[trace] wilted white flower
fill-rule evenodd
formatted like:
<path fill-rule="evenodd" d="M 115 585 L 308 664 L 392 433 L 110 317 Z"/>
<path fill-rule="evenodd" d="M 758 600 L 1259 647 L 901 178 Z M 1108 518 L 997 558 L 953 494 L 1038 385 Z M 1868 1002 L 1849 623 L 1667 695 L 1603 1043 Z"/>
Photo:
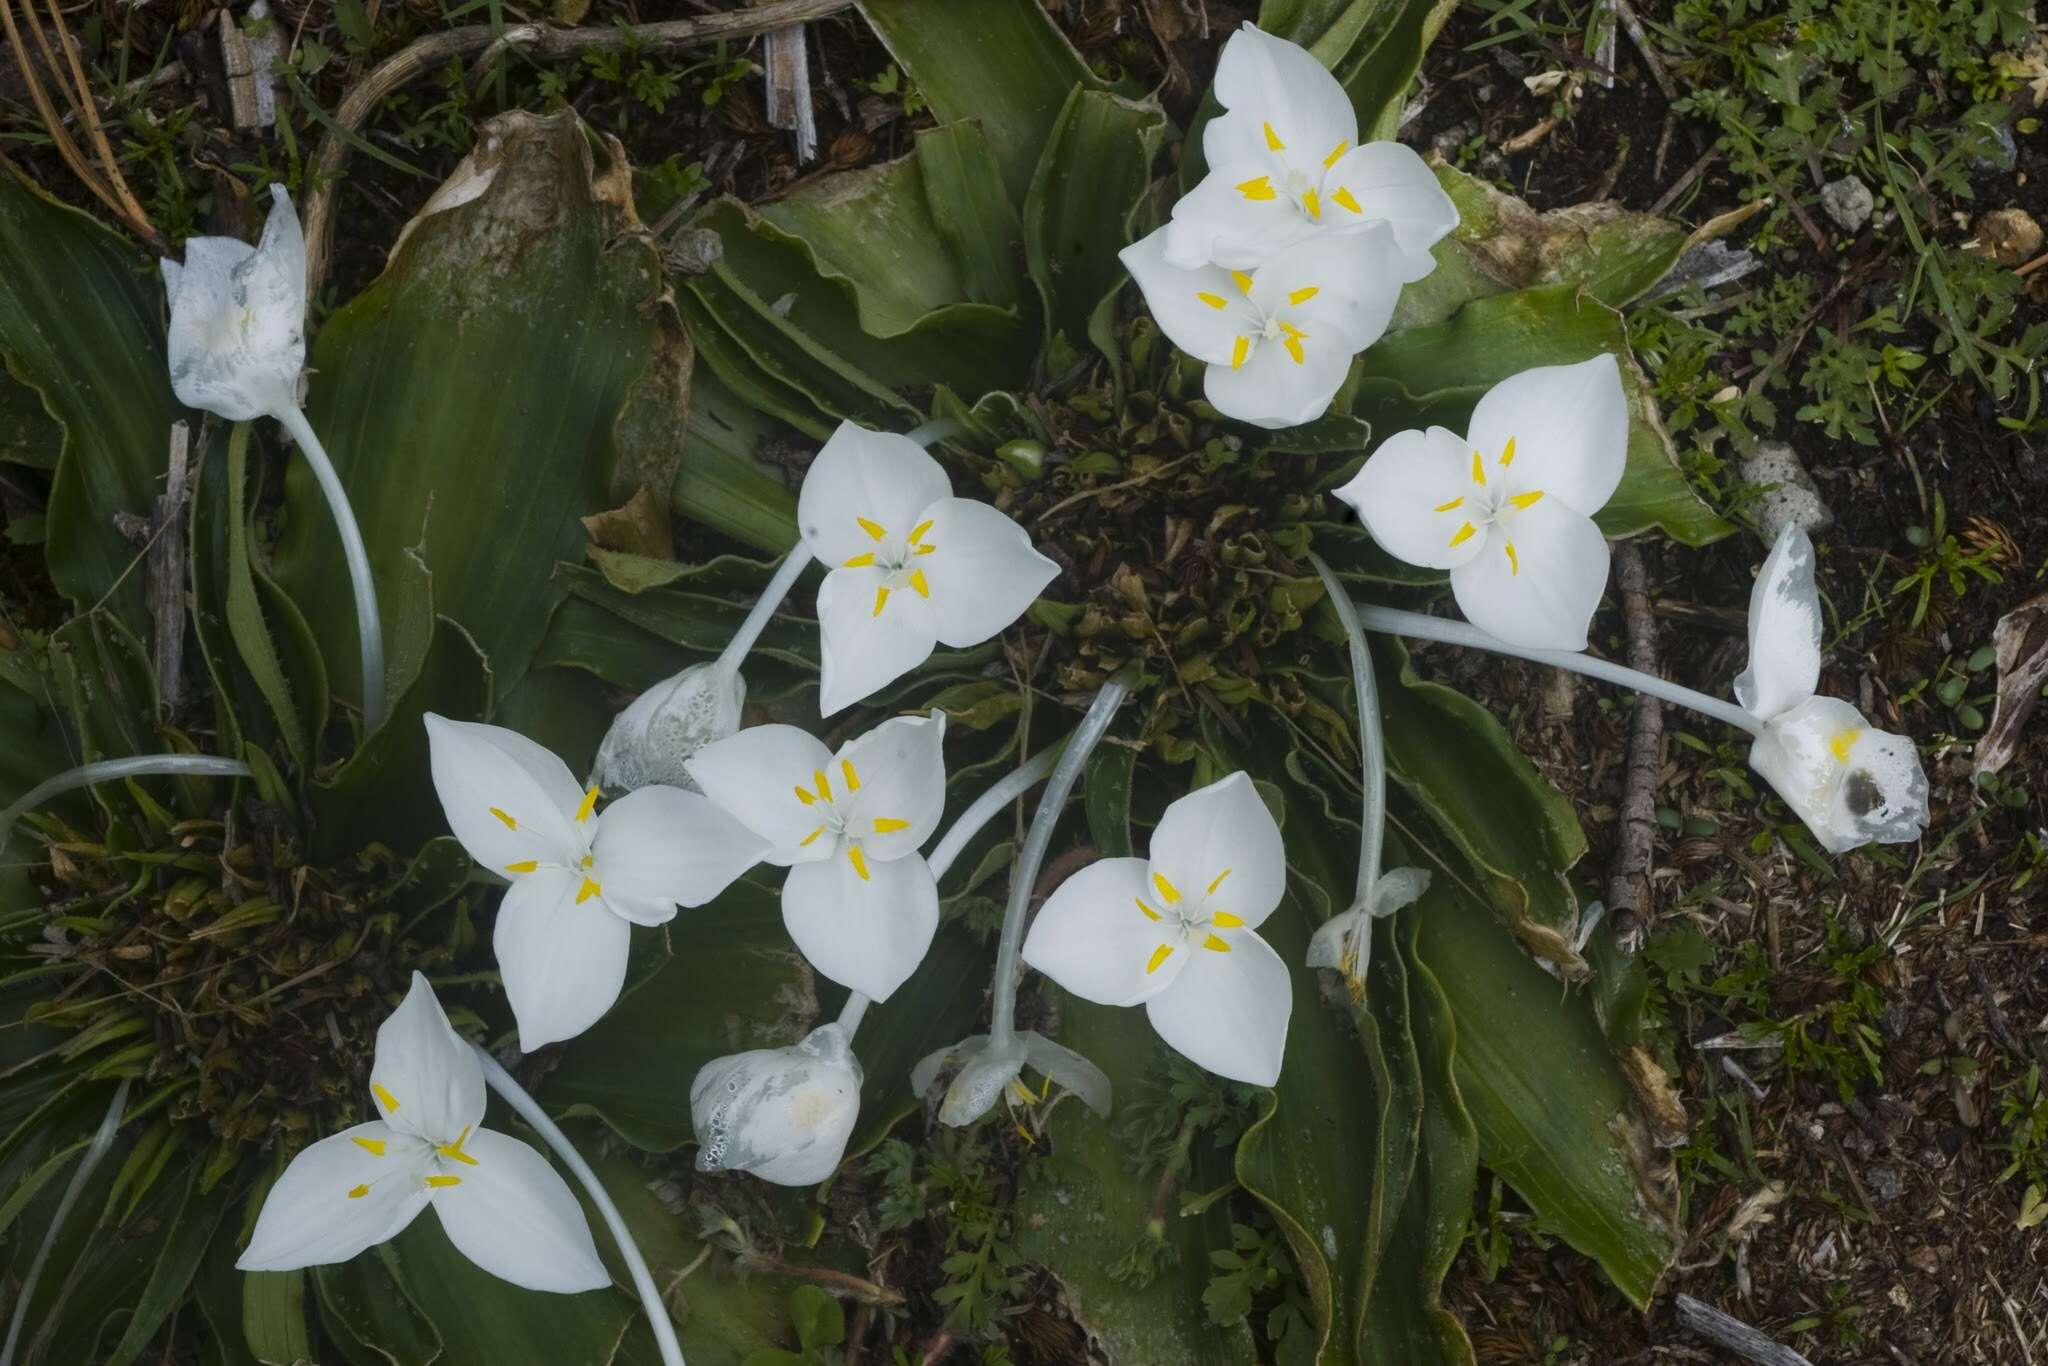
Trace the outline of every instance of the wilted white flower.
<path fill-rule="evenodd" d="M 1371 921 L 1387 918 L 1419 899 L 1430 885 L 1431 873 L 1426 868 L 1404 867 L 1387 870 L 1375 879 L 1369 900 L 1327 920 L 1312 936 L 1306 960 L 1308 966 L 1338 970 L 1353 982 L 1362 982 L 1370 963 L 1372 946 Z"/>
<path fill-rule="evenodd" d="M 194 237 L 185 242 L 183 266 L 166 258 L 160 263 L 171 308 L 167 345 L 173 389 L 181 403 L 239 421 L 277 415 L 296 404 L 297 387 L 305 356 L 305 247 L 299 221 L 283 185 L 271 185 L 272 206 L 258 247 L 227 237 Z"/>
<path fill-rule="evenodd" d="M 616 716 L 597 753 L 591 781 L 608 794 L 622 794 L 658 783 L 694 791 L 684 763 L 700 749 L 739 731 L 747 691 L 740 673 L 713 662 L 693 665 L 646 690 Z"/>
<path fill-rule="evenodd" d="M 748 1051 L 715 1059 L 699 1069 L 691 1088 L 692 1119 L 699 1146 L 695 1164 L 700 1171 L 741 1170 L 778 1185 L 803 1186 L 820 1183 L 838 1167 L 858 1116 L 863 1075 L 847 1030 L 836 1022 L 816 1028 L 795 1046 Z"/>

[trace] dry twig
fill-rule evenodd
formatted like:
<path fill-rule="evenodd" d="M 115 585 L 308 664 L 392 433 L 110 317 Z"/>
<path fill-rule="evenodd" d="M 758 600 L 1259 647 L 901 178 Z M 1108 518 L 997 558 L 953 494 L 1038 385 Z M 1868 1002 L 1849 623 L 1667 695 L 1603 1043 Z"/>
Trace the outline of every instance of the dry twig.
<path fill-rule="evenodd" d="M 1807 1357 L 1782 1345 L 1738 1320 L 1688 1295 L 1681 1294 L 1676 1297 L 1675 1309 L 1679 1325 L 1758 1366 L 1814 1366 Z"/>
<path fill-rule="evenodd" d="M 1637 951 L 1647 930 L 1651 912 L 1651 868 L 1656 827 L 1654 794 L 1659 774 L 1663 725 L 1662 702 L 1644 694 L 1637 699 L 1631 728 L 1620 815 L 1620 835 L 1608 882 L 1608 904 L 1614 920 L 1617 946 L 1625 953 Z M 1625 540 L 1617 545 L 1618 579 L 1628 646 L 1628 666 L 1646 674 L 1657 675 L 1656 623 L 1649 606 L 1645 571 L 1639 547 Z"/>

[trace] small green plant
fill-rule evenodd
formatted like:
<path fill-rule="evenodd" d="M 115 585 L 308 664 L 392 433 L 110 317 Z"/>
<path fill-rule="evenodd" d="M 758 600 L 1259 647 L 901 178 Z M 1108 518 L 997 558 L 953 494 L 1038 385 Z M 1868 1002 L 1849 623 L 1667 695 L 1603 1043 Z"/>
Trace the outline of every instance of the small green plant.
<path fill-rule="evenodd" d="M 909 1228 L 927 1218 L 935 1221 L 943 1235 L 942 1284 L 932 1298 L 946 1309 L 946 1325 L 956 1333 L 981 1333 L 991 1327 L 1001 1309 L 1024 1290 L 1027 1280 L 1023 1259 L 1010 1242 L 1010 1205 L 997 1170 L 982 1147 L 988 1130 L 943 1130 L 931 1151 L 922 1155 L 902 1140 L 887 1139 L 868 1160 L 866 1173 L 882 1178 L 882 1191 L 876 1203 L 877 1223 L 883 1232 Z"/>
<path fill-rule="evenodd" d="M 838 1347 L 844 1342 L 845 1322 L 843 1310 L 838 1301 L 815 1286 L 803 1285 L 792 1291 L 789 1302 L 791 1326 L 799 1344 L 799 1350 L 757 1349 L 743 1359 L 742 1366 L 828 1366 L 839 1359 Z"/>
<path fill-rule="evenodd" d="M 1945 498 L 1938 492 L 1934 493 L 1932 527 L 1910 526 L 1905 531 L 1906 540 L 1922 552 L 1913 567 L 1892 585 L 1890 592 L 1894 598 L 1912 593 L 1914 605 L 1909 625 L 1916 630 L 1925 620 L 1936 586 L 1945 586 L 1951 598 L 1961 600 L 1973 579 L 1995 585 L 2003 582 L 2003 574 L 1995 567 L 2005 548 L 1994 538 L 1975 538 L 1975 546 L 1968 546 L 1948 529 Z"/>
<path fill-rule="evenodd" d="M 914 116 L 926 110 L 926 101 L 913 82 L 909 81 L 898 66 L 891 62 L 883 71 L 861 83 L 871 94 L 897 100 L 906 116 Z"/>
<path fill-rule="evenodd" d="M 1210 1252 L 1214 1271 L 1203 1293 L 1203 1302 L 1211 1323 L 1224 1327 L 1246 1321 L 1259 1305 L 1268 1305 L 1260 1327 L 1273 1348 L 1275 1361 L 1285 1366 L 1307 1365 L 1315 1360 L 1316 1346 L 1310 1303 L 1279 1231 L 1269 1225 L 1261 1228 L 1234 1222 L 1231 1227 L 1232 1247 Z"/>

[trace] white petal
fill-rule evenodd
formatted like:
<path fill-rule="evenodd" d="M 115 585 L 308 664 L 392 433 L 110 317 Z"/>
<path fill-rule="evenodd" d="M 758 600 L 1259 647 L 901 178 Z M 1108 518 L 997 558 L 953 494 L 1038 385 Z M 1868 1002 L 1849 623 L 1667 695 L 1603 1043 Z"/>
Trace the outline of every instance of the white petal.
<path fill-rule="evenodd" d="M 921 540 L 934 550 L 916 560 L 928 584 L 933 625 L 939 642 L 953 648 L 966 648 L 988 640 L 1016 621 L 1060 571 L 1057 564 L 1034 549 L 1029 536 L 1016 522 L 986 502 L 948 497 L 924 511 L 933 526 Z"/>
<path fill-rule="evenodd" d="M 1306 335 L 1308 351 L 1335 349 L 1353 354 L 1374 344 L 1385 331 L 1401 289 L 1400 256 L 1388 226 L 1376 224 L 1354 234 L 1320 234 L 1274 255 L 1254 275 L 1249 297 L 1267 316 L 1292 324 Z"/>
<path fill-rule="evenodd" d="M 937 625 L 929 602 L 908 587 L 890 588 L 888 575 L 878 567 L 840 568 L 827 575 L 816 599 L 821 639 L 820 714 L 827 717 L 863 700 L 923 664 L 937 644 Z"/>
<path fill-rule="evenodd" d="M 294 386 L 305 355 L 303 327 L 306 308 L 306 260 L 303 231 L 291 201 L 282 184 L 271 184 L 272 204 L 257 249 L 242 270 L 242 283 L 253 319 L 244 341 L 256 354 L 277 357 L 281 366 L 290 365 Z"/>
<path fill-rule="evenodd" d="M 832 754 L 816 737 L 799 728 L 779 723 L 750 727 L 702 749 L 686 763 L 686 770 L 708 799 L 768 843 L 763 858 L 782 865 L 830 856 L 835 842 L 823 836 L 807 845 L 803 841 L 821 825 L 817 807 L 799 798 L 798 789 L 815 796 L 816 778 L 831 767 Z"/>
<path fill-rule="evenodd" d="M 1337 79 L 1306 49 L 1246 24 L 1226 42 L 1219 58 L 1213 92 L 1218 103 L 1230 112 L 1211 121 L 1204 131 L 1204 156 L 1211 166 L 1273 154 L 1300 171 L 1318 170 L 1331 153 L 1358 140 L 1357 113 Z M 1275 153 L 1265 134 L 1268 123 L 1285 150 Z"/>
<path fill-rule="evenodd" d="M 631 926 L 594 895 L 579 905 L 575 901 L 584 880 L 581 872 L 545 869 L 518 877 L 500 905 L 492 943 L 506 993 L 518 1025 L 521 1050 L 530 1053 L 551 1042 L 573 1038 L 598 1020 L 616 1000 L 625 979 Z"/>
<path fill-rule="evenodd" d="M 944 713 L 935 711 L 928 716 L 897 717 L 882 723 L 840 750 L 831 772 L 847 789 L 840 802 L 847 819 L 846 837 L 860 842 L 867 861 L 889 861 L 913 855 L 932 833 L 942 816 L 945 800 Z"/>
<path fill-rule="evenodd" d="M 1383 442 L 1348 483 L 1336 491 L 1336 496 L 1355 510 L 1376 541 L 1393 556 L 1409 564 L 1448 570 L 1468 561 L 1488 547 L 1489 527 L 1471 522 L 1477 506 L 1470 474 L 1470 450 L 1462 437 L 1442 427 L 1398 432 Z M 1472 534 L 1460 536 L 1467 524 L 1475 525 Z"/>
<path fill-rule="evenodd" d="M 1168 263 L 1165 256 L 1169 228 L 1162 228 L 1119 252 L 1119 257 L 1144 295 L 1148 310 L 1159 328 L 1178 349 L 1195 358 L 1212 364 L 1229 364 L 1239 339 L 1256 329 L 1243 293 L 1229 271 L 1213 265 L 1187 270 Z"/>
<path fill-rule="evenodd" d="M 1383 221 L 1391 227 L 1399 249 L 1401 280 L 1411 282 L 1425 277 L 1435 266 L 1429 249 L 1458 226 L 1460 214 L 1432 171 L 1416 152 L 1399 142 L 1381 140 L 1355 147 L 1330 167 L 1324 177 L 1321 199 L 1325 219 L 1339 226 Z M 1355 215 L 1339 198 L 1340 192 L 1359 206 Z"/>
<path fill-rule="evenodd" d="M 929 948 L 938 923 L 937 886 L 927 863 L 921 856 L 866 862 L 864 878 L 847 853 L 833 859 L 794 867 L 785 882 L 781 899 L 785 926 L 809 963 L 822 975 L 878 1002 L 885 999 L 915 971 Z"/>
<path fill-rule="evenodd" d="M 243 1271 L 280 1271 L 344 1261 L 402 1231 L 427 1203 L 427 1189 L 420 1180 L 417 1165 L 430 1151 L 425 1144 L 374 1120 L 313 1143 L 295 1157 L 268 1192 L 248 1246 L 235 1265 Z"/>
<path fill-rule="evenodd" d="M 1574 651 L 1586 648 L 1588 629 L 1607 582 L 1610 554 L 1606 540 L 1588 517 L 1547 496 L 1496 524 L 1482 553 L 1451 571 L 1451 583 L 1458 606 L 1473 624 L 1507 642 L 1526 647 Z"/>
<path fill-rule="evenodd" d="M 459 1184 L 435 1189 L 431 1201 L 452 1244 L 482 1270 L 525 1289 L 570 1294 L 606 1287 L 612 1283 L 598 1256 L 583 1210 L 562 1177 L 530 1145 L 487 1128 L 471 1133 L 463 1149 L 475 1162 L 447 1168 L 460 1178 Z"/>
<path fill-rule="evenodd" d="M 1822 622 L 1815 578 L 1814 550 L 1804 529 L 1789 525 L 1780 535 L 1760 571 L 1753 587 L 1748 616 L 1749 667 L 1734 680 L 1735 698 L 1753 715 L 1767 720 L 1813 694 L 1820 678 Z"/>
<path fill-rule="evenodd" d="M 1022 951 L 1023 960 L 1073 994 L 1102 1005 L 1135 1005 L 1167 989 L 1191 958 L 1176 924 L 1162 916 L 1160 899 L 1149 878 L 1145 859 L 1111 858 L 1097 861 L 1069 877 L 1047 900 L 1030 927 Z"/>
<path fill-rule="evenodd" d="M 1891 844 L 1917 839 L 1927 820 L 1928 786 L 1916 750 L 1909 739 L 1872 728 L 1852 705 L 1831 697 L 1810 697 L 1768 721 L 1749 754 L 1752 767 L 1774 787 L 1830 853 L 1842 853 L 1874 840 Z"/>
<path fill-rule="evenodd" d="M 1603 354 L 1573 365 L 1537 367 L 1517 373 L 1498 383 L 1479 400 L 1467 430 L 1470 441 L 1495 470 L 1509 440 L 1515 443 L 1510 469 L 1500 476 L 1514 492 L 1538 490 L 1589 517 L 1599 511 L 1613 494 L 1625 467 L 1629 415 L 1615 357 Z"/>
<path fill-rule="evenodd" d="M 426 978 L 414 971 L 407 997 L 379 1027 L 370 1081 L 377 1112 L 396 1129 L 432 1143 L 450 1142 L 482 1119 L 485 1106 L 485 1085 L 482 1070 L 469 1045 L 454 1031 Z"/>
<path fill-rule="evenodd" d="M 859 524 L 863 518 L 894 538 L 906 538 L 921 510 L 952 492 L 951 483 L 937 461 L 916 443 L 901 435 L 870 431 L 850 422 L 842 422 L 807 470 L 799 496 L 798 523 L 806 547 L 830 570 L 875 548 L 876 538 Z"/>
<path fill-rule="evenodd" d="M 1248 775 L 1241 771 L 1182 796 L 1168 806 L 1154 832 L 1150 846 L 1149 873 L 1154 882 L 1155 903 L 1166 894 L 1156 883 L 1161 877 L 1187 902 L 1238 916 L 1248 928 L 1256 928 L 1276 908 L 1285 891 L 1286 866 L 1281 831 Z"/>
<path fill-rule="evenodd" d="M 511 865 L 529 861 L 569 863 L 580 857 L 583 846 L 572 821 L 583 791 L 561 759 L 511 730 L 482 724 L 454 721 L 429 712 L 426 717 L 433 780 L 451 830 L 480 866 L 503 876 Z"/>
<path fill-rule="evenodd" d="M 660 924 L 672 916 L 677 905 L 699 906 L 713 899 L 767 852 L 767 842 L 701 794 L 656 784 L 638 789 L 602 811 L 593 845 L 596 876 L 609 907 L 638 924 Z"/>
<path fill-rule="evenodd" d="M 1162 235 L 1161 258 L 1170 266 L 1188 271 L 1212 265 L 1230 270 L 1255 270 L 1275 253 L 1324 230 L 1304 212 L 1298 202 L 1283 195 L 1270 162 L 1239 161 L 1212 166 L 1202 182 L 1176 202 Z"/>
<path fill-rule="evenodd" d="M 1162 1038 L 1190 1061 L 1220 1076 L 1258 1086 L 1273 1086 L 1280 1074 L 1293 999 L 1287 966 L 1261 938 L 1249 932 L 1226 935 L 1232 946 L 1228 953 L 1197 947 L 1188 951 L 1189 963 L 1170 987 L 1146 1003 L 1147 1015 Z"/>
<path fill-rule="evenodd" d="M 1252 344 L 1244 365 L 1210 364 L 1205 374 L 1205 397 L 1222 415 L 1271 430 L 1308 423 L 1325 414 L 1348 372 L 1354 356 L 1345 338 L 1314 334 L 1300 343 L 1303 358 L 1297 362 L 1279 340 Z"/>

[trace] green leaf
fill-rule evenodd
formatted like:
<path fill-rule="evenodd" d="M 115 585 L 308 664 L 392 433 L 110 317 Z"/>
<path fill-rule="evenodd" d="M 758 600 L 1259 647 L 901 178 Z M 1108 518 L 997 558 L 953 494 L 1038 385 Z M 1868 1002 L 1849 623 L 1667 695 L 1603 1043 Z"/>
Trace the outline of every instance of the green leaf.
<path fill-rule="evenodd" d="M 392 1366 L 429 1366 L 442 1356 L 444 1343 L 434 1324 L 416 1306 L 395 1273 L 395 1256 L 387 1245 L 379 1245 L 345 1262 L 312 1269 L 322 1326 L 353 1360 Z"/>
<path fill-rule="evenodd" d="M 757 453 L 765 439 L 786 440 L 790 430 L 746 404 L 708 367 L 694 377 L 691 409 L 671 498 L 675 513 L 752 548 L 779 555 L 797 544 L 796 497 L 785 481 L 757 460 Z"/>
<path fill-rule="evenodd" d="M 864 1154 L 880 1142 L 898 1122 L 918 1110 L 921 1102 L 908 1086 L 911 1071 L 925 1056 L 982 1030 L 981 1019 L 994 957 L 993 949 L 956 924 L 943 924 L 913 976 L 887 1001 L 871 1006 L 860 1031 L 857 1050 L 863 1064 L 863 1085 L 858 1125 L 848 1145 L 848 1155 Z M 826 1001 L 834 1011 L 842 1003 L 844 993 L 834 992 Z"/>
<path fill-rule="evenodd" d="M 136 630 L 147 622 L 142 574 L 126 572 L 141 553 L 116 530 L 114 513 L 147 514 L 168 458 L 169 426 L 184 415 L 170 389 L 162 326 L 162 293 L 145 261 L 131 245 L 84 213 L 60 204 L 26 181 L 8 164 L 0 164 L 0 362 L 16 381 L 37 391 L 48 417 L 63 427 L 64 443 L 49 501 L 46 558 L 57 589 L 84 610 L 111 594 L 110 605 Z"/>
<path fill-rule="evenodd" d="M 844 1313 L 837 1301 L 816 1286 L 802 1285 L 791 1292 L 789 1305 L 792 1323 L 805 1350 L 810 1351 L 837 1346 L 843 1341 L 845 1332 Z"/>
<path fill-rule="evenodd" d="M 957 122 L 917 133 L 916 155 L 933 226 L 951 250 L 967 299 L 1004 308 L 1015 308 L 1023 297 L 1022 231 L 1019 216 L 1001 180 L 1001 169 L 979 123 Z"/>
<path fill-rule="evenodd" d="M 243 1275 L 242 1310 L 242 1331 L 251 1352 L 263 1366 L 293 1366 L 312 1357 L 305 1312 L 306 1274 L 303 1270 L 281 1272 L 250 1272 Z"/>
<path fill-rule="evenodd" d="M 1165 116 L 1155 103 L 1133 101 L 1105 92 L 1076 87 L 1060 113 L 1031 182 L 1022 214 L 1026 259 L 1045 309 L 1047 340 L 1063 335 L 1074 348 L 1088 338 L 1090 318 L 1126 277 L 1117 253 L 1131 240 L 1133 219 L 1151 177 L 1151 166 L 1165 132 Z"/>
<path fill-rule="evenodd" d="M 209 1246 L 221 1224 L 231 1197 L 224 1187 L 202 1195 L 198 1192 L 199 1164 L 193 1161 L 175 1182 L 166 1184 L 181 1189 L 179 1206 L 162 1224 L 154 1263 L 121 1337 L 106 1357 L 106 1366 L 122 1366 L 140 1356 L 163 1325 L 184 1302 Z"/>
<path fill-rule="evenodd" d="M 302 713 L 278 655 L 260 605 L 252 566 L 247 514 L 247 457 L 251 428 L 249 422 L 235 423 L 227 447 L 228 514 L 226 518 L 227 566 L 225 621 L 244 668 L 267 704 L 292 757 L 302 770 L 308 766 L 312 732 L 318 729 L 317 720 Z M 316 691 L 324 714 L 325 687 Z M 309 718 L 317 722 L 309 731 Z"/>

